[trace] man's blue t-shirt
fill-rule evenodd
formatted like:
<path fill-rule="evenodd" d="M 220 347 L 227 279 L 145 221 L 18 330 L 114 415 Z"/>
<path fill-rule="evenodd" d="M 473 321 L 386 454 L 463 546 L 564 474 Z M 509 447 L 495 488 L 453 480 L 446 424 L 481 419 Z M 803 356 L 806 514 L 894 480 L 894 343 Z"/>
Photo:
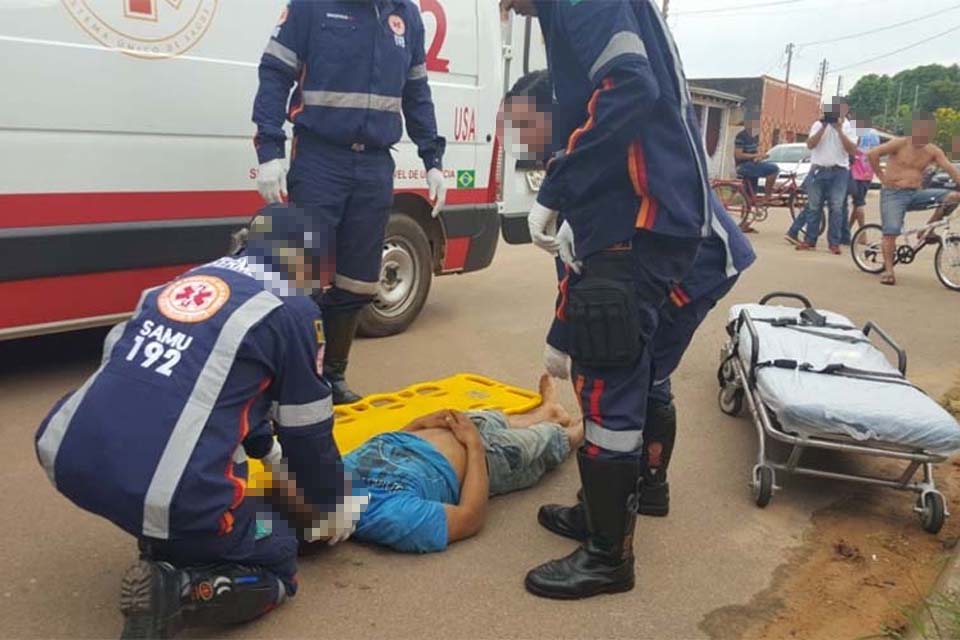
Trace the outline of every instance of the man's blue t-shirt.
<path fill-rule="evenodd" d="M 370 502 L 361 516 L 354 535 L 357 539 L 390 547 L 399 551 L 424 553 L 444 550 L 448 545 L 448 532 L 444 504 L 458 504 L 460 488 L 454 469 L 436 448 L 424 440 L 410 433 L 397 432 L 379 435 L 344 457 L 343 462 L 347 469 L 362 478 L 369 490 Z"/>

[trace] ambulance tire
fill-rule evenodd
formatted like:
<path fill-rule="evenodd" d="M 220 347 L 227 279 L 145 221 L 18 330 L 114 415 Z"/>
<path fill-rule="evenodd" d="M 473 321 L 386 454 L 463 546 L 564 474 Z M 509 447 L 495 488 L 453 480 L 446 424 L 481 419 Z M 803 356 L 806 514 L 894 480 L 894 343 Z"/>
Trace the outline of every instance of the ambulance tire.
<path fill-rule="evenodd" d="M 403 333 L 414 322 L 426 303 L 432 282 L 433 264 L 431 246 L 426 232 L 414 218 L 401 212 L 393 212 L 388 222 L 385 235 L 379 290 L 374 300 L 360 315 L 358 334 L 364 337 L 385 337 Z"/>

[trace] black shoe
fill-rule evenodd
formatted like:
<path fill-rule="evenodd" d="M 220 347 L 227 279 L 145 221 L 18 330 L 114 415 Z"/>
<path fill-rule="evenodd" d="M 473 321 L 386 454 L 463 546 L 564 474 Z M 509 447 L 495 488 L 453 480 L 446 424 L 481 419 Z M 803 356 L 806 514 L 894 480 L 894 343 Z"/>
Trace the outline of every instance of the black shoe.
<path fill-rule="evenodd" d="M 588 456 L 580 448 L 578 458 L 584 497 L 583 508 L 587 525 L 586 540 L 581 547 L 565 558 L 548 562 L 530 571 L 525 580 L 526 589 L 537 596 L 556 599 L 581 599 L 601 594 L 628 591 L 634 587 L 633 531 L 636 519 L 636 492 L 640 466 L 639 462 L 623 462 L 598 459 Z"/>
<path fill-rule="evenodd" d="M 351 404 L 359 401 L 363 398 L 351 390 L 346 381 L 346 374 L 350 352 L 359 322 L 359 312 L 333 313 L 323 319 L 324 331 L 326 342 L 323 369 L 324 377 L 331 386 L 334 405 L 342 405 Z"/>
<path fill-rule="evenodd" d="M 659 517 L 666 517 L 669 513 L 669 483 L 665 481 L 661 482 L 652 482 L 648 479 L 641 486 L 639 494 L 638 513 L 640 515 Z"/>
<path fill-rule="evenodd" d="M 586 516 L 582 502 L 578 503 L 571 507 L 555 504 L 542 505 L 538 512 L 538 521 L 543 527 L 552 532 L 565 537 L 582 542 L 586 540 L 587 534 Z"/>
<path fill-rule="evenodd" d="M 125 618 L 125 623 L 121 639 L 158 639 L 171 638 L 185 626 L 182 614 L 181 588 L 184 578 L 183 573 L 166 563 L 141 560 L 128 569 L 122 581 L 120 599 L 120 609 Z"/>
<path fill-rule="evenodd" d="M 333 405 L 346 405 L 355 403 L 361 401 L 362 397 L 351 390 L 348 385 L 343 374 L 337 374 L 333 372 L 325 366 L 324 371 L 324 376 L 331 388 L 333 401 Z"/>

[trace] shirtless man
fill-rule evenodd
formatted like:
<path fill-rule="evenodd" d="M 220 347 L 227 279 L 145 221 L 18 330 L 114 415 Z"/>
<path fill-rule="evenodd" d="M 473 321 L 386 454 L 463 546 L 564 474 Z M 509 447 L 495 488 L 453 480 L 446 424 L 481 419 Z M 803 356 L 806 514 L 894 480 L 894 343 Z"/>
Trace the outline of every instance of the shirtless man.
<path fill-rule="evenodd" d="M 936 164 L 960 184 L 960 172 L 950 163 L 942 150 L 932 142 L 937 128 L 935 117 L 928 113 L 916 113 L 913 118 L 910 136 L 895 139 L 868 151 L 867 157 L 883 187 L 881 194 L 881 214 L 883 230 L 883 246 L 884 270 L 880 282 L 885 285 L 895 285 L 894 258 L 897 237 L 901 234 L 906 212 L 938 207 L 930 221 L 934 222 L 942 218 L 952 206 L 960 203 L 960 192 L 943 189 L 922 189 L 923 172 L 929 165 Z M 886 171 L 881 167 L 880 160 L 884 156 L 889 156 Z"/>
<path fill-rule="evenodd" d="M 473 536 L 482 528 L 486 518 L 488 497 L 531 487 L 546 473 L 557 466 L 582 444 L 584 437 L 583 421 L 574 421 L 557 401 L 555 387 L 550 377 L 544 374 L 540 381 L 541 405 L 529 413 L 509 417 L 495 410 L 465 413 L 445 410 L 415 420 L 400 431 L 378 435 L 343 458 L 344 466 L 368 487 L 370 500 L 357 525 L 354 539 L 387 546 L 399 551 L 424 553 L 444 550 L 450 543 Z"/>

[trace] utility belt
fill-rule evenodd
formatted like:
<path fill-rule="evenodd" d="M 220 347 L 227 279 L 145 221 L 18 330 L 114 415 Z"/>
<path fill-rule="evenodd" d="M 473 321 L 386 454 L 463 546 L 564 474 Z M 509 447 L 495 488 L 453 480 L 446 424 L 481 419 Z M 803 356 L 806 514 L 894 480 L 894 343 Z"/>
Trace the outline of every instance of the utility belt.
<path fill-rule="evenodd" d="M 594 368 L 619 368 L 631 365 L 641 357 L 645 345 L 641 315 L 641 301 L 636 288 L 632 247 L 628 244 L 620 248 L 603 251 L 584 260 L 582 274 L 567 290 L 564 312 L 569 328 L 569 354 L 578 365 Z"/>
<path fill-rule="evenodd" d="M 313 147 L 330 147 L 359 154 L 368 154 L 389 153 L 391 146 L 376 146 L 359 142 L 354 142 L 334 141 L 318 135 L 306 128 L 300 128 L 295 131 L 294 140 L 295 147 L 300 147 L 306 145 Z"/>

